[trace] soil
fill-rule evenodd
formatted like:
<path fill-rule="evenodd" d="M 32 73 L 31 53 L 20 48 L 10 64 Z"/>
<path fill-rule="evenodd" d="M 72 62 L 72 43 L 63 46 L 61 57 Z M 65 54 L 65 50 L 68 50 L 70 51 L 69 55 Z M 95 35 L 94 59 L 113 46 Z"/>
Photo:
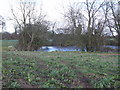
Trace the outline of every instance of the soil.
<path fill-rule="evenodd" d="M 19 84 L 20 82 L 21 88 L 37 88 L 37 86 L 33 86 L 27 82 L 23 79 L 18 79 Z"/>
<path fill-rule="evenodd" d="M 77 76 L 75 80 L 74 78 L 72 85 L 71 85 L 73 89 L 74 87 L 75 86 L 79 86 L 80 85 L 84 87 L 82 88 L 91 88 L 93 86 L 90 85 L 90 81 L 88 77 L 87 77 L 81 72 L 77 72 L 76 75 Z M 72 67 L 72 68 L 77 70 L 77 68 L 76 67 Z"/>
<path fill-rule="evenodd" d="M 76 77 L 77 76 L 74 80 L 73 78 L 71 85 L 67 85 L 71 87 L 69 88 L 75 88 L 75 87 L 80 85 L 84 87 L 82 88 L 91 88 L 92 87 L 89 82 L 89 78 L 88 78 L 81 72 L 77 72 L 76 75 L 77 73 Z M 70 65 L 71 69 L 78 70 L 80 68 L 76 68 L 78 67 L 72 65 L 71 67 Z M 62 59 L 61 63 L 67 65 L 69 63 L 67 61 L 63 60 Z"/>

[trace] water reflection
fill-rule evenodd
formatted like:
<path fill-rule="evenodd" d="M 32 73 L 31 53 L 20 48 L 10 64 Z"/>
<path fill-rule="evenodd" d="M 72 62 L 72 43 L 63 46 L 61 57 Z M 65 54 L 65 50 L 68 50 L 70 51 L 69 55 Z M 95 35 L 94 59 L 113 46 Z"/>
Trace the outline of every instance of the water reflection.
<path fill-rule="evenodd" d="M 75 46 L 62 47 L 58 46 L 43 46 L 38 50 L 36 51 L 45 51 L 49 52 L 56 51 L 81 51 L 81 49 Z"/>
<path fill-rule="evenodd" d="M 80 48 L 76 46 L 69 46 L 65 47 L 57 46 L 43 46 L 36 51 L 44 51 L 48 52 L 57 51 L 85 51 L 86 53 L 86 49 L 83 49 L 83 50 Z M 115 46 L 107 45 L 103 47 L 108 47 L 112 49 L 118 49 L 118 46 Z"/>
<path fill-rule="evenodd" d="M 111 45 L 106 45 L 103 47 L 108 47 L 114 49 L 118 49 L 120 47 Z"/>

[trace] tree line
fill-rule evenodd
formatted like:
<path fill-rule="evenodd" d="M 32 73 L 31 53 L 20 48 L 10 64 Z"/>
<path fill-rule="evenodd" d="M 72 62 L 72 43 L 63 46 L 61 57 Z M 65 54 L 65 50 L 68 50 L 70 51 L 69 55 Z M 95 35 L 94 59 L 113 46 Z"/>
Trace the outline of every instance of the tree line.
<path fill-rule="evenodd" d="M 85 47 L 87 51 L 92 51 L 90 52 L 96 51 L 100 51 L 102 46 L 103 46 L 112 42 L 106 39 L 113 37 L 114 39 L 113 43 L 116 45 L 120 46 L 119 40 L 120 36 L 120 12 L 119 14 L 120 2 L 118 1 L 111 2 L 103 1 L 99 2 L 96 0 L 91 1 L 87 0 L 85 2 L 79 3 L 75 3 L 71 5 L 66 9 L 68 10 L 64 12 L 63 15 L 65 22 L 65 26 L 58 28 L 56 24 L 56 23 L 48 21 L 45 14 L 43 14 L 42 9 L 36 9 L 36 3 L 34 2 L 29 2 L 22 0 L 20 0 L 19 5 L 17 8 L 19 13 L 16 13 L 15 9 L 11 7 L 11 10 L 12 18 L 15 22 L 15 32 L 13 36 L 16 35 L 17 39 L 19 40 L 18 47 L 19 50 L 26 50 L 30 51 L 33 50 L 37 50 L 40 46 L 47 45 L 67 46 L 73 46 L 73 45 L 81 47 L 83 51 Z M 105 33 L 106 30 L 109 30 L 109 33 Z M 114 32 L 116 32 L 116 35 L 114 35 Z M 107 34 L 111 34 L 112 35 L 107 35 Z"/>

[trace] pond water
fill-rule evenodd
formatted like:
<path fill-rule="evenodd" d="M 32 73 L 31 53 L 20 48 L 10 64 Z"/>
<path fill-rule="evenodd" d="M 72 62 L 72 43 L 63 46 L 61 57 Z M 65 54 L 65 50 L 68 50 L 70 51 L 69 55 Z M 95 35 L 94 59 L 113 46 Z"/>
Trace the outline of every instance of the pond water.
<path fill-rule="evenodd" d="M 82 51 L 79 47 L 73 46 L 68 46 L 64 47 L 58 46 L 43 46 L 36 51 L 44 51 L 48 52 L 57 51 Z M 108 47 L 114 49 L 118 49 L 118 47 L 117 46 L 113 46 L 107 45 L 103 47 Z M 86 51 L 86 49 L 83 50 Z"/>
<path fill-rule="evenodd" d="M 65 47 L 57 46 L 42 46 L 41 48 L 36 51 L 44 51 L 48 52 L 57 51 L 81 51 L 81 49 L 75 46 L 69 46 Z"/>
<path fill-rule="evenodd" d="M 108 47 L 114 49 L 118 49 L 119 47 L 118 46 L 106 45 L 103 47 Z"/>

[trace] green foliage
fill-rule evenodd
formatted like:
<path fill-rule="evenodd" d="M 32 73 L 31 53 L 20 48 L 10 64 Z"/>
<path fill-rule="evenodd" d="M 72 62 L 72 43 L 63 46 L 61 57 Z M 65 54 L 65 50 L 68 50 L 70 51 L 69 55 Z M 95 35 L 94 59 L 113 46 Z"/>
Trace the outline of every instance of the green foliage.
<path fill-rule="evenodd" d="M 7 82 L 6 87 L 9 88 L 20 88 L 20 87 L 19 83 L 15 80 L 14 80 Z"/>
<path fill-rule="evenodd" d="M 55 87 L 60 88 L 65 88 L 65 85 L 64 85 L 57 80 L 53 78 L 52 78 L 46 82 L 43 87 L 46 88 L 57 88 Z"/>
<path fill-rule="evenodd" d="M 42 46 L 47 44 L 49 39 L 48 34 L 48 27 L 49 29 L 48 25 L 43 22 L 37 22 L 33 24 L 27 24 L 26 27 L 24 27 L 23 31 L 20 32 L 19 43 L 19 49 L 21 50 L 25 50 L 30 51 L 35 50 Z"/>
<path fill-rule="evenodd" d="M 16 87 L 17 88 L 22 87 L 22 85 L 19 81 L 19 79 L 21 79 L 28 83 L 32 86 L 35 86 L 40 88 L 44 87 L 45 88 L 73 88 L 71 87 L 78 88 L 87 88 L 83 85 L 86 84 L 86 83 L 91 85 L 91 87 L 96 88 L 118 88 L 120 83 L 118 79 L 118 56 L 116 55 L 108 55 L 111 53 L 99 53 L 77 52 L 79 51 L 71 52 L 39 52 L 19 51 L 13 51 L 5 52 L 4 50 L 3 55 L 3 66 L 2 70 L 3 76 L 3 87 L 9 88 L 8 87 L 12 88 Z M 86 78 L 88 80 L 85 82 Z M 110 54 L 114 54 L 116 53 L 112 53 Z M 82 81 L 83 79 L 84 81 L 84 82 Z"/>
<path fill-rule="evenodd" d="M 114 78 L 114 76 L 105 76 L 107 77 L 99 78 L 95 81 L 91 81 L 91 82 L 94 86 L 96 88 L 115 88 L 119 87 L 114 84 L 117 83 Z"/>

